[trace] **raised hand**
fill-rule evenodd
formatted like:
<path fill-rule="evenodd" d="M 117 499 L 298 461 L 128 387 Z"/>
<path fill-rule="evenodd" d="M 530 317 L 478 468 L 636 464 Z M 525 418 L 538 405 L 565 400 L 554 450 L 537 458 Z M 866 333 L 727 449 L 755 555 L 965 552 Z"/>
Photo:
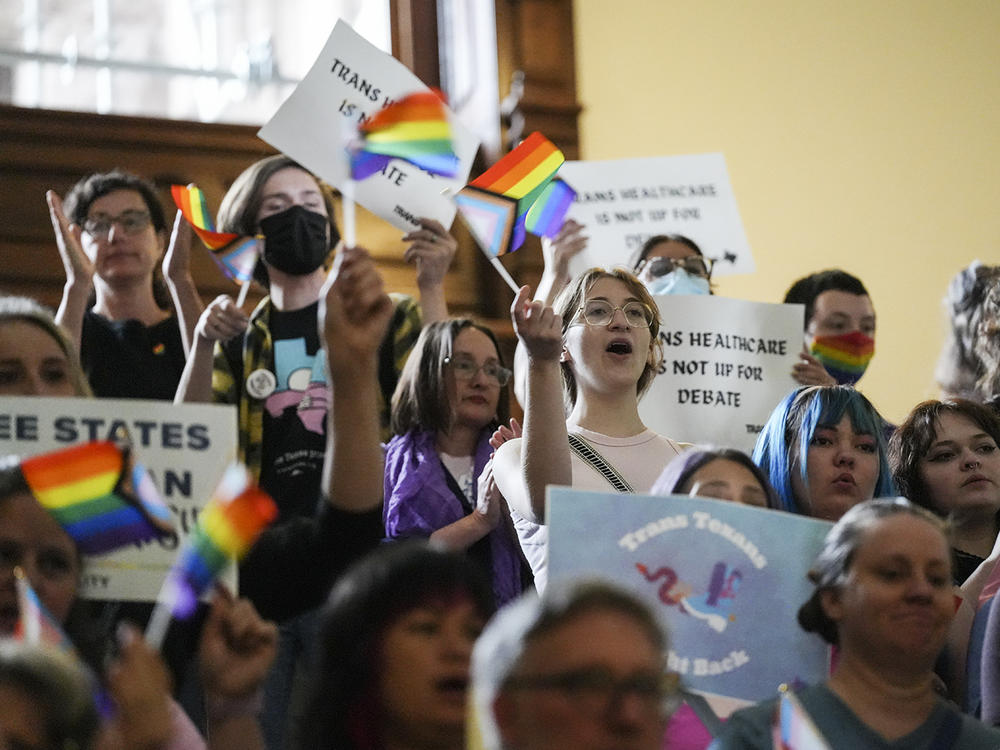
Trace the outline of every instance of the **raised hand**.
<path fill-rule="evenodd" d="M 573 219 L 567 219 L 556 236 L 552 239 L 542 238 L 542 248 L 545 267 L 545 272 L 552 275 L 564 285 L 569 279 L 569 264 L 573 257 L 579 254 L 587 246 L 589 239 L 584 233 L 584 226 Z"/>
<path fill-rule="evenodd" d="M 511 307 L 511 314 L 514 328 L 520 340 L 524 345 L 530 359 L 534 361 L 543 360 L 554 361 L 558 360 L 562 347 L 561 319 L 552 308 L 539 301 L 532 301 L 529 286 L 522 286 Z"/>
<path fill-rule="evenodd" d="M 319 327 L 321 336 L 324 340 L 331 371 L 336 367 L 352 367 L 359 362 L 375 357 L 393 311 L 392 302 L 384 290 L 384 284 L 370 255 L 362 248 L 344 248 L 334 273 L 324 286 L 319 313 Z"/>
<path fill-rule="evenodd" d="M 210 611 L 202 631 L 199 646 L 199 667 L 205 692 L 211 699 L 230 701 L 254 696 L 263 683 L 276 654 L 278 633 L 275 625 L 261 618 L 249 600 L 236 598 L 221 585 L 216 587 Z"/>
<path fill-rule="evenodd" d="M 410 243 L 403 256 L 405 261 L 415 265 L 417 285 L 422 289 L 441 284 L 457 251 L 457 242 L 438 221 L 426 218 L 420 219 L 421 228 L 410 232 L 403 237 L 403 241 Z"/>
<path fill-rule="evenodd" d="M 182 213 L 179 209 L 176 214 L 168 247 L 163 259 L 162 266 L 163 275 L 167 280 L 176 282 L 185 281 L 190 278 L 190 253 L 194 232 L 190 225 L 184 218 Z"/>
<path fill-rule="evenodd" d="M 70 223 L 64 213 L 61 199 L 54 191 L 50 190 L 45 193 L 50 217 L 58 248 L 64 267 L 68 284 L 80 284 L 89 287 L 92 283 L 94 272 L 94 265 L 83 249 L 81 241 L 82 230 L 79 226 Z"/>
<path fill-rule="evenodd" d="M 244 332 L 249 324 L 249 318 L 236 304 L 234 300 L 228 295 L 220 295 L 213 300 L 201 315 L 195 329 L 196 338 L 200 341 L 225 341 Z"/>
<path fill-rule="evenodd" d="M 806 351 L 802 351 L 799 355 L 799 361 L 794 364 L 792 370 L 792 376 L 799 384 L 809 386 L 813 385 L 830 386 L 837 385 L 836 379 L 832 377 L 818 360 Z"/>
<path fill-rule="evenodd" d="M 512 439 L 520 438 L 522 434 L 522 429 L 520 424 L 517 419 L 512 417 L 509 421 L 510 426 L 500 425 L 494 432 L 489 441 L 492 448 L 496 450 L 504 443 Z"/>
<path fill-rule="evenodd" d="M 119 629 L 119 656 L 109 668 L 107 674 L 108 689 L 116 705 L 117 710 L 111 731 L 112 736 L 121 743 L 121 747 L 140 750 L 164 747 L 171 734 L 170 697 L 170 679 L 168 670 L 157 652 L 144 642 L 137 628 L 123 624 Z"/>

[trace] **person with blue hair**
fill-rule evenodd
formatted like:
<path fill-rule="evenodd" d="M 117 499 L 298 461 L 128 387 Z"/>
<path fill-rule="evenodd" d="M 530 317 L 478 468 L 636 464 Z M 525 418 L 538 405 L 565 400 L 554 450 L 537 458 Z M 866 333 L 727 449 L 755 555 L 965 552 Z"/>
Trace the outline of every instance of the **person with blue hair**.
<path fill-rule="evenodd" d="M 772 412 L 758 437 L 752 456 L 755 463 L 762 468 L 779 495 L 781 510 L 834 521 L 859 502 L 895 494 L 888 462 L 883 419 L 867 398 L 850 386 L 802 386 L 789 393 Z"/>

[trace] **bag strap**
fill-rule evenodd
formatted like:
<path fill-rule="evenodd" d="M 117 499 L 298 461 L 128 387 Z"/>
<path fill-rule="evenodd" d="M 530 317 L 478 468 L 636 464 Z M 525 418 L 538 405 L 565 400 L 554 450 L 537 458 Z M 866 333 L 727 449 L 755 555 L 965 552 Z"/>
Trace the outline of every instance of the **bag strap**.
<path fill-rule="evenodd" d="M 580 435 L 573 433 L 568 433 L 568 439 L 571 450 L 583 460 L 588 463 L 604 477 L 614 488 L 618 493 L 633 493 L 634 491 L 625 478 L 586 440 Z"/>

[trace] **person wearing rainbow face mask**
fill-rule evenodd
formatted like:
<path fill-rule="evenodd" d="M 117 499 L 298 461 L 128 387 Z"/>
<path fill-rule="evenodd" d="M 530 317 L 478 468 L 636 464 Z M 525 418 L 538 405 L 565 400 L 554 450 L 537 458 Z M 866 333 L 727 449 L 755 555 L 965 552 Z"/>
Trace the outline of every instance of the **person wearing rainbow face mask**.
<path fill-rule="evenodd" d="M 800 361 L 793 366 L 792 377 L 801 385 L 854 385 L 863 375 L 874 353 L 875 313 L 869 294 L 859 279 L 839 269 L 829 269 L 809 275 L 795 282 L 785 295 L 783 302 L 805 304 L 805 349 L 800 355 Z"/>

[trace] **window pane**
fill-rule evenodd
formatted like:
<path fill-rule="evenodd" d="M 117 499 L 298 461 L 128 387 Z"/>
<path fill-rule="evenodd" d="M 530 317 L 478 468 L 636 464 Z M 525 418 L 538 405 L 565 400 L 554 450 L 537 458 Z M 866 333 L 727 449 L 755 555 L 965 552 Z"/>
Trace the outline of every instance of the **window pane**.
<path fill-rule="evenodd" d="M 0 0 L 0 101 L 14 105 L 206 121 L 263 124 L 309 69 L 339 17 L 344 19 L 377 47 L 390 51 L 389 0 L 184 0 Z"/>

